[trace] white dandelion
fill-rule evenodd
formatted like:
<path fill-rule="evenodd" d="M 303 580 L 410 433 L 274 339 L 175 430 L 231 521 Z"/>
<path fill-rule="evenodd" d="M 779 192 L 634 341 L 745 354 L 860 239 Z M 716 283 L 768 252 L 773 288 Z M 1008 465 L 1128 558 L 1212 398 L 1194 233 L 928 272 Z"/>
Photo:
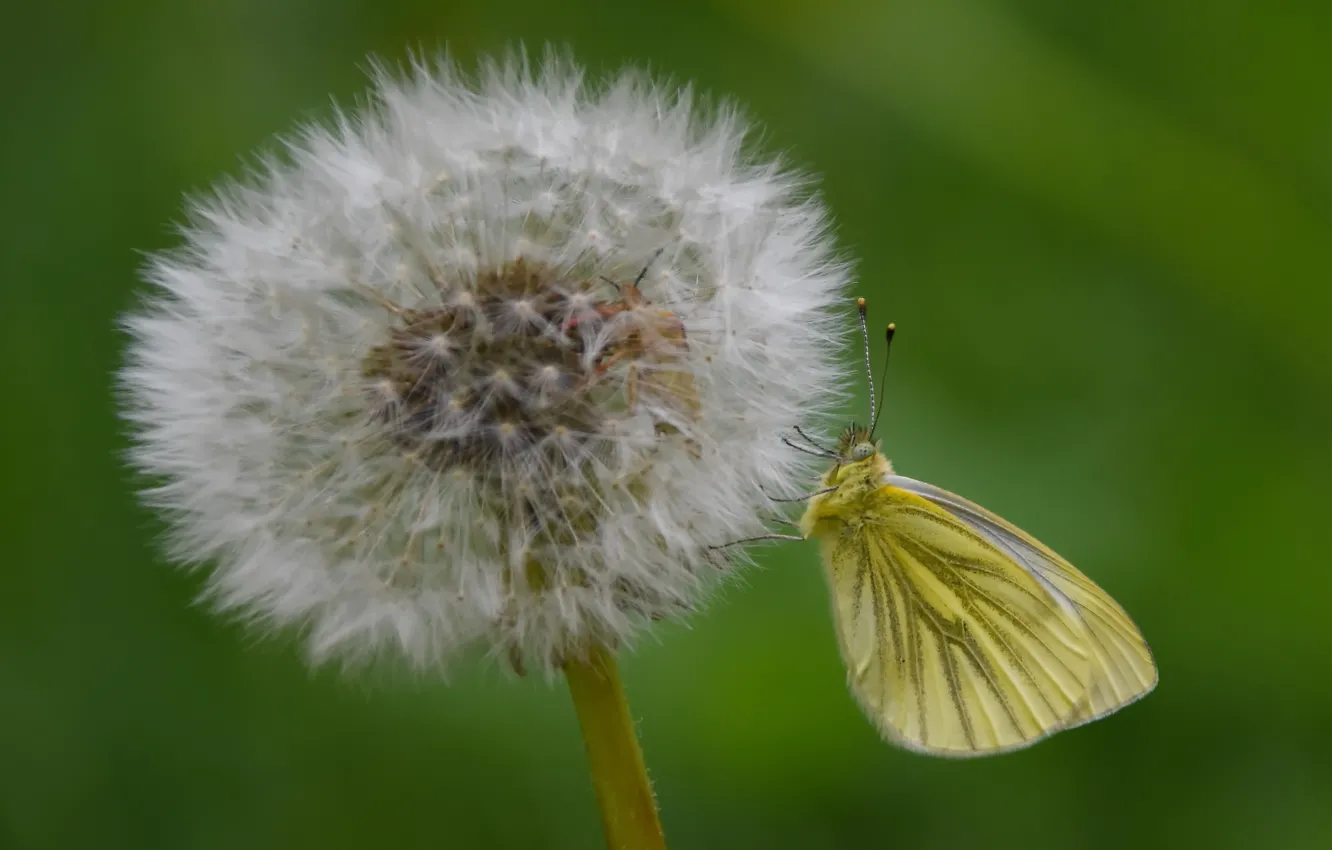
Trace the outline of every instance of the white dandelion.
<path fill-rule="evenodd" d="M 778 440 L 783 429 L 821 416 L 839 396 L 835 358 L 844 321 L 833 314 L 847 275 L 833 255 L 823 208 L 790 172 L 743 155 L 744 126 L 731 111 L 707 112 L 634 72 L 590 88 L 572 63 L 551 57 L 535 72 L 518 58 L 490 65 L 473 81 L 448 64 L 416 65 L 404 79 L 378 70 L 368 105 L 326 127 L 307 129 L 245 185 L 229 184 L 195 205 L 182 249 L 153 258 L 147 272 L 153 295 L 126 323 L 133 338 L 121 378 L 136 439 L 132 462 L 159 482 L 146 495 L 168 517 L 174 559 L 210 566 L 210 595 L 219 607 L 273 627 L 303 626 L 312 660 L 353 661 L 385 653 L 430 668 L 473 646 L 549 670 L 583 645 L 627 642 L 649 621 L 690 612 L 734 566 L 708 547 L 761 533 L 770 493 L 804 489 L 808 471 L 801 456 Z"/>

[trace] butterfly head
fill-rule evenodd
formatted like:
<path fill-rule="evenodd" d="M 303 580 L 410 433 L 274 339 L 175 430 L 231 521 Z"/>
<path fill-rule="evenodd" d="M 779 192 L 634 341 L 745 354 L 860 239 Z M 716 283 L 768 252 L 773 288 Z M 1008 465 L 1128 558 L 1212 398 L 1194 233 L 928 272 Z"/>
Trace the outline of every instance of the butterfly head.
<path fill-rule="evenodd" d="M 878 453 L 878 445 L 873 441 L 870 429 L 853 423 L 844 430 L 837 443 L 836 452 L 842 463 L 854 463 L 867 460 Z"/>
<path fill-rule="evenodd" d="M 839 486 L 849 483 L 853 479 L 877 480 L 892 470 L 888 461 L 881 453 L 879 444 L 874 442 L 868 428 L 853 424 L 844 430 L 836 446 L 837 461 L 825 476 L 825 486 Z"/>

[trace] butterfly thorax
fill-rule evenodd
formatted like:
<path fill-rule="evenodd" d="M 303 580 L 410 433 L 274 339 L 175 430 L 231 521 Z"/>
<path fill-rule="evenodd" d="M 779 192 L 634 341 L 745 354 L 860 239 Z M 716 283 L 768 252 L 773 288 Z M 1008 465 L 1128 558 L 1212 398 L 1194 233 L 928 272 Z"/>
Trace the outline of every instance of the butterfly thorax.
<path fill-rule="evenodd" d="M 837 488 L 812 498 L 801 521 L 801 532 L 806 538 L 832 535 L 856 528 L 873 512 L 869 510 L 871 501 L 883 486 L 885 477 L 893 473 L 891 463 L 878 449 L 876 445 L 863 441 L 851 445 L 848 451 L 841 451 L 842 445 L 839 441 L 839 453 L 844 458 L 827 471 L 822 479 L 822 489 Z"/>

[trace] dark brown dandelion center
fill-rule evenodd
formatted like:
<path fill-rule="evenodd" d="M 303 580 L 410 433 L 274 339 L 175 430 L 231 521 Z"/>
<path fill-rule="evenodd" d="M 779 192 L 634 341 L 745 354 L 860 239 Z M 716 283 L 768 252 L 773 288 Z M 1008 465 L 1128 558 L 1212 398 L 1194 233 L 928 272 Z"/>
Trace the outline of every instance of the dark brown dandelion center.
<path fill-rule="evenodd" d="M 441 293 L 439 306 L 399 308 L 386 342 L 370 350 L 362 371 L 368 380 L 375 418 L 387 430 L 388 438 L 435 470 L 466 469 L 493 475 L 506 460 L 541 463 L 549 473 L 589 448 L 607 415 L 606 388 L 586 354 L 601 319 L 589 295 L 590 281 L 560 281 L 549 267 L 520 260 L 504 268 L 480 274 L 473 289 Z"/>

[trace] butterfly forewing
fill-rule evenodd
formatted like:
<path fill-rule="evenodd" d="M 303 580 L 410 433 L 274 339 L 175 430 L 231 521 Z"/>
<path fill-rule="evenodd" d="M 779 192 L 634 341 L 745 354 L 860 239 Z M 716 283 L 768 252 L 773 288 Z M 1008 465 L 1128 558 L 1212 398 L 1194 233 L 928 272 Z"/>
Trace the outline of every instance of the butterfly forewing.
<path fill-rule="evenodd" d="M 1121 606 L 1093 582 L 1069 563 L 1037 540 L 989 511 L 957 495 L 914 479 L 892 475 L 884 480 L 889 487 L 908 491 L 939 507 L 973 530 L 1075 607 L 1089 633 L 1093 675 L 1086 701 L 1072 721 L 1072 725 L 1088 722 L 1118 709 L 1144 696 L 1154 688 L 1159 676 L 1151 651 L 1140 631 Z"/>
<path fill-rule="evenodd" d="M 863 516 L 861 526 L 825 540 L 839 635 L 853 693 L 888 737 L 909 748 L 943 755 L 968 756 L 1021 748 L 1066 726 L 1086 710 L 1093 663 L 1087 652 L 1087 628 L 1072 604 L 1018 564 L 999 546 L 936 505 L 899 487 L 883 487 L 874 496 L 874 509 Z"/>

